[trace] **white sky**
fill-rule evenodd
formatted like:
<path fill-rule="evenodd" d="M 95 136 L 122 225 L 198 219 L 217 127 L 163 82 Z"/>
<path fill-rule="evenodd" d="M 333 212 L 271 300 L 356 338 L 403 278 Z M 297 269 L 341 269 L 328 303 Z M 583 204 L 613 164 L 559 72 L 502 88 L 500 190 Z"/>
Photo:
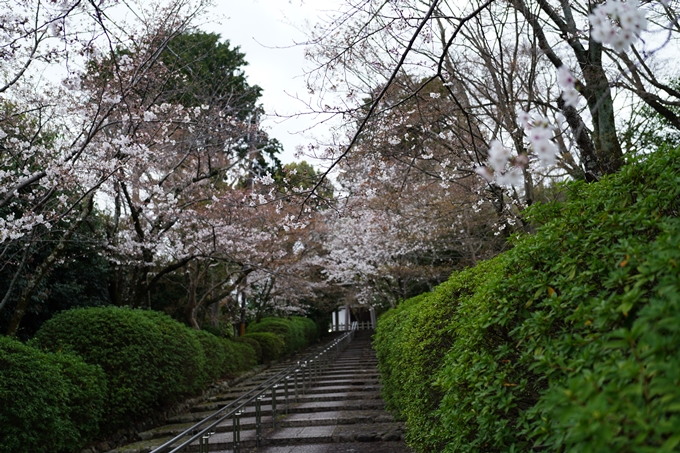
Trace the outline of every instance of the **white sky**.
<path fill-rule="evenodd" d="M 245 69 L 249 84 L 256 84 L 263 88 L 262 102 L 268 115 L 263 121 L 263 126 L 273 138 L 277 138 L 284 145 L 284 153 L 279 157 L 285 163 L 295 160 L 294 154 L 296 145 L 304 146 L 314 141 L 314 137 L 324 137 L 328 128 L 320 126 L 306 133 L 301 132 L 319 122 L 310 117 L 295 118 L 284 120 L 273 116 L 277 114 L 285 116 L 305 111 L 305 106 L 293 97 L 310 100 L 305 84 L 304 69 L 308 64 L 304 57 L 304 46 L 293 45 L 305 41 L 304 29 L 306 20 L 313 25 L 322 16 L 339 4 L 339 0 L 218 0 L 218 6 L 214 9 L 215 15 L 223 18 L 218 22 L 200 27 L 206 31 L 218 33 L 234 46 L 239 46 L 249 64 Z"/>

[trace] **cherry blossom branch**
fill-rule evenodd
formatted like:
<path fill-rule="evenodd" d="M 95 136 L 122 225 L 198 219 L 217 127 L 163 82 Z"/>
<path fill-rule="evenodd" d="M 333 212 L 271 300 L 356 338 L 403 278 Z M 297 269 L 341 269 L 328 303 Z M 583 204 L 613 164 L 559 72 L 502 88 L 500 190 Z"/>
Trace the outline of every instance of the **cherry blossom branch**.
<path fill-rule="evenodd" d="M 430 17 L 436 9 L 439 0 L 433 0 L 432 4 L 412 36 L 412 37 L 388 80 L 378 95 L 374 100 L 369 110 L 363 119 L 343 153 L 331 163 L 328 169 L 326 169 L 303 202 L 303 205 L 308 202 L 311 197 L 321 186 L 323 182 L 333 169 L 344 157 L 348 155 L 351 150 L 357 142 L 359 137 L 363 131 L 373 113 L 395 79 L 412 48 L 418 36 Z"/>

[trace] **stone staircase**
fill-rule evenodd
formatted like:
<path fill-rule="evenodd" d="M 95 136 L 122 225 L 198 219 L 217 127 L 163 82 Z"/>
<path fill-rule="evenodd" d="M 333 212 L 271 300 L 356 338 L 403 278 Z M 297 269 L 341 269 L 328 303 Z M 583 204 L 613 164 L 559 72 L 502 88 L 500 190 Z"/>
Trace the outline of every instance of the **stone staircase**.
<path fill-rule="evenodd" d="M 380 384 L 375 353 L 371 347 L 371 331 L 357 331 L 354 339 L 330 366 L 326 368 L 303 394 L 298 394 L 296 403 L 293 393 L 289 392 L 288 405 L 284 404 L 283 394 L 279 393 L 277 398 L 276 417 L 272 417 L 272 398 L 264 398 L 261 403 L 262 438 L 258 448 L 256 438 L 255 407 L 248 407 L 240 418 L 240 453 L 362 453 L 406 453 L 410 451 L 402 441 L 402 425 L 394 420 L 384 409 L 384 403 L 380 397 Z M 147 453 L 227 404 L 250 389 L 291 365 L 291 363 L 281 363 L 259 374 L 226 392 L 192 408 L 190 412 L 170 418 L 171 424 L 139 434 L 143 441 L 113 450 L 109 453 Z M 209 439 L 209 451 L 222 453 L 233 452 L 234 421 L 230 419 L 216 426 L 215 432 Z M 202 451 L 198 444 L 191 445 L 184 451 L 191 452 Z"/>

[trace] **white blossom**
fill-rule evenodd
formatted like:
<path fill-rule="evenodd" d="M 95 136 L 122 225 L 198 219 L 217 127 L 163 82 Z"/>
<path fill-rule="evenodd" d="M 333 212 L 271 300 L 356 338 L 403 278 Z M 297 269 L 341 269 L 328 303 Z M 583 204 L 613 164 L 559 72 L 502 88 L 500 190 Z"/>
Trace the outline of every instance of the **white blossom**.
<path fill-rule="evenodd" d="M 618 0 L 608 0 L 607 2 L 595 8 L 589 16 L 591 27 L 591 35 L 592 39 L 605 45 L 609 45 L 617 52 L 626 52 L 643 31 L 647 29 L 646 11 L 640 9 L 638 0 L 629 0 L 625 2 Z"/>
<path fill-rule="evenodd" d="M 525 133 L 533 151 L 538 158 L 541 166 L 546 167 L 552 166 L 556 163 L 558 150 L 557 146 L 552 142 L 553 132 L 553 128 L 548 119 L 538 114 L 531 115 L 526 112 L 521 112 L 518 116 L 521 120 Z"/>
<path fill-rule="evenodd" d="M 576 107 L 579 99 L 579 94 L 575 87 L 576 78 L 571 73 L 566 65 L 562 65 L 558 70 L 558 84 L 562 89 L 562 96 L 566 106 Z"/>
<path fill-rule="evenodd" d="M 512 156 L 509 150 L 502 145 L 498 140 L 493 140 L 491 143 L 491 147 L 489 151 L 489 162 L 493 168 L 497 172 L 502 172 L 509 161 L 511 160 Z"/>

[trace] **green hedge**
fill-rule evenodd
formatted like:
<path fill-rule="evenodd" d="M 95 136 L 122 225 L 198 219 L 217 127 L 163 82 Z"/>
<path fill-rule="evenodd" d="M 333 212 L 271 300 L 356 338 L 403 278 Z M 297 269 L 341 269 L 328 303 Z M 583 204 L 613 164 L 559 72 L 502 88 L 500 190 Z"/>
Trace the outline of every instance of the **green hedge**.
<path fill-rule="evenodd" d="M 263 363 L 262 356 L 263 356 L 263 352 L 259 342 L 256 340 L 247 336 L 238 337 L 234 338 L 235 343 L 245 344 L 251 346 L 256 356 L 257 363 Z"/>
<path fill-rule="evenodd" d="M 296 317 L 292 317 L 291 319 L 267 317 L 256 323 L 251 323 L 247 329 L 247 333 L 269 332 L 277 334 L 283 338 L 284 342 L 284 353 L 291 353 L 306 346 L 316 339 L 317 331 L 316 325 L 311 319 Z"/>
<path fill-rule="evenodd" d="M 514 249 L 475 268 L 454 274 L 449 281 L 432 293 L 407 302 L 380 319 L 376 339 L 386 399 L 406 419 L 410 444 L 418 451 L 483 452 L 540 451 L 579 452 L 635 452 L 678 451 L 680 441 L 680 273 L 680 150 L 659 152 L 596 184 L 572 183 L 567 186 L 565 202 L 531 207 L 526 218 L 538 226 L 536 234 L 516 238 Z"/>
<path fill-rule="evenodd" d="M 437 411 L 443 395 L 441 389 L 436 386 L 437 373 L 442 369 L 446 353 L 452 346 L 456 336 L 455 327 L 461 315 L 461 305 L 469 301 L 469 305 L 475 306 L 479 301 L 478 288 L 495 275 L 500 265 L 497 260 L 480 263 L 477 267 L 455 274 L 431 293 L 424 294 L 403 302 L 394 310 L 389 311 L 380 317 L 374 343 L 377 352 L 383 383 L 382 391 L 389 409 L 406 422 L 409 428 L 405 435 L 410 444 L 421 446 L 422 451 L 442 452 L 451 434 L 444 426 Z"/>
<path fill-rule="evenodd" d="M 87 364 L 74 355 L 46 353 L 6 337 L 0 337 L 0 453 L 12 453 L 22 451 L 38 453 L 75 451 L 97 434 L 100 424 L 103 420 L 106 389 L 106 379 L 100 367 Z"/>
<path fill-rule="evenodd" d="M 303 331 L 306 343 L 306 344 L 310 344 L 318 340 L 319 336 L 319 330 L 317 325 L 312 319 L 304 317 L 293 316 L 289 318 L 293 323 L 299 325 Z"/>
<path fill-rule="evenodd" d="M 159 330 L 162 337 L 162 343 L 155 346 L 156 359 L 161 365 L 160 372 L 164 373 L 163 387 L 161 391 L 160 406 L 166 406 L 176 402 L 187 396 L 199 393 L 210 381 L 206 368 L 206 355 L 202 344 L 198 338 L 198 331 L 192 329 L 160 312 L 149 310 L 137 310 L 137 312 L 151 321 Z"/>
<path fill-rule="evenodd" d="M 248 345 L 238 344 L 231 340 L 218 337 L 206 331 L 190 330 L 199 341 L 205 357 L 205 373 L 209 381 L 214 381 L 220 378 L 227 377 L 233 377 L 239 372 L 244 371 L 253 367 L 257 364 L 257 355 L 254 349 Z"/>
<path fill-rule="evenodd" d="M 283 338 L 277 334 L 270 332 L 255 332 L 253 333 L 249 333 L 243 338 L 255 340 L 259 345 L 261 352 L 261 357 L 262 363 L 267 363 L 278 358 L 283 354 L 285 345 Z"/>
<path fill-rule="evenodd" d="M 59 350 L 71 351 L 79 355 L 88 363 L 99 365 L 105 372 L 108 380 L 107 413 L 107 428 L 111 431 L 126 426 L 131 422 L 150 415 L 155 411 L 197 390 L 199 383 L 205 383 L 203 372 L 205 358 L 199 341 L 191 334 L 191 330 L 167 316 L 156 312 L 113 307 L 95 307 L 65 311 L 55 316 L 44 324 L 33 339 L 34 344 L 52 351 Z"/>
<path fill-rule="evenodd" d="M 232 360 L 229 361 L 228 366 L 228 373 L 232 375 L 254 368 L 259 363 L 258 360 L 256 350 L 252 345 L 231 340 L 227 340 L 225 344 L 231 352 Z"/>

